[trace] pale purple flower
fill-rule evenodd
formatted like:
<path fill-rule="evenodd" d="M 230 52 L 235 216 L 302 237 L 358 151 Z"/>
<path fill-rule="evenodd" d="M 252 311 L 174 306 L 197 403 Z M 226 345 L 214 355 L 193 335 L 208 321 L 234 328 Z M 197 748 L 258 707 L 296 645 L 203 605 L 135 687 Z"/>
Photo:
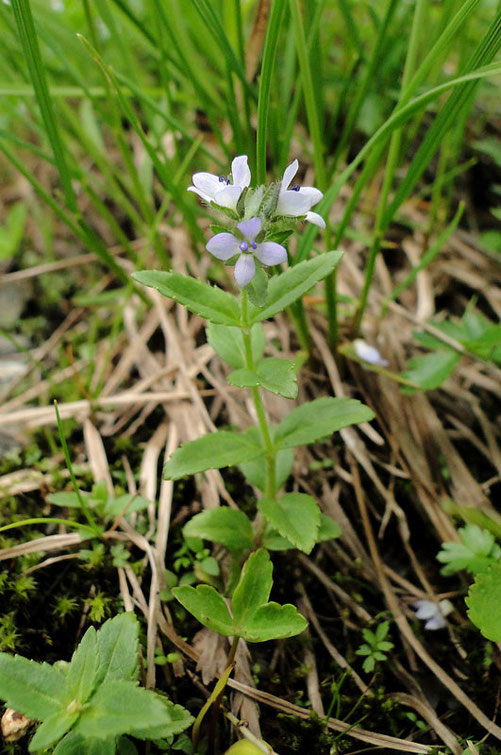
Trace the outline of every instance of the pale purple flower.
<path fill-rule="evenodd" d="M 256 243 L 256 239 L 262 228 L 262 222 L 257 216 L 238 223 L 236 227 L 240 232 L 243 238 L 239 238 L 228 232 L 219 233 L 210 239 L 206 246 L 207 250 L 217 258 L 225 262 L 238 254 L 234 272 L 236 281 L 240 288 L 244 288 L 253 278 L 256 270 L 255 261 L 256 257 L 264 266 L 281 264 L 287 260 L 287 253 L 284 247 L 275 242 L 267 241 Z"/>
<path fill-rule="evenodd" d="M 415 609 L 416 618 L 422 620 L 426 621 L 425 625 L 425 629 L 434 631 L 446 627 L 445 617 L 454 610 L 451 602 L 446 599 L 442 600 L 438 603 L 427 599 L 416 601 L 413 605 Z"/>
<path fill-rule="evenodd" d="M 384 367 L 388 366 L 388 361 L 381 356 L 378 350 L 361 339 L 357 339 L 353 342 L 355 353 L 359 358 L 368 363 Z"/>
<path fill-rule="evenodd" d="M 188 191 L 192 191 L 199 195 L 202 199 L 209 203 L 213 203 L 221 207 L 236 210 L 237 204 L 243 190 L 250 185 L 251 175 L 248 165 L 248 159 L 246 155 L 242 155 L 235 158 L 232 162 L 232 172 L 231 170 L 232 181 L 224 175 L 218 176 L 205 172 L 201 172 L 197 173 L 192 176 L 193 186 L 188 187 Z"/>
<path fill-rule="evenodd" d="M 319 190 L 313 187 L 302 187 L 295 185 L 288 189 L 298 169 L 299 166 L 297 158 L 285 169 L 283 176 L 276 210 L 276 214 L 280 215 L 297 217 L 305 215 L 307 220 L 323 229 L 325 228 L 325 221 L 319 214 L 311 211 L 311 207 L 316 204 L 322 199 L 323 195 Z"/>

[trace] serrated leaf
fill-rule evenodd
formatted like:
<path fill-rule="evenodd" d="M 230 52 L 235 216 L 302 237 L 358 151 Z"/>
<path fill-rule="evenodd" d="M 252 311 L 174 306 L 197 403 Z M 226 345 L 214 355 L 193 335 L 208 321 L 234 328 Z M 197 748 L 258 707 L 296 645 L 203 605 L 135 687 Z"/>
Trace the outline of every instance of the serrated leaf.
<path fill-rule="evenodd" d="M 264 307 L 267 301 L 268 293 L 268 277 L 263 268 L 256 266 L 256 272 L 253 278 L 246 288 L 250 302 L 256 307 Z"/>
<path fill-rule="evenodd" d="M 247 621 L 240 634 L 246 641 L 253 642 L 261 642 L 273 639 L 281 639 L 294 636 L 303 632 L 307 625 L 307 621 L 297 610 L 292 604 L 288 604 L 280 605 L 274 602 L 270 602 L 265 605 L 261 606 Z"/>
<path fill-rule="evenodd" d="M 460 358 L 460 354 L 453 351 L 436 351 L 431 354 L 422 355 L 415 357 L 409 361 L 406 369 L 401 373 L 401 377 L 413 383 L 420 385 L 423 390 L 432 390 L 441 386 L 452 373 Z M 419 390 L 408 386 L 401 386 L 401 392 L 407 395 L 412 395 Z"/>
<path fill-rule="evenodd" d="M 231 327 L 210 323 L 207 328 L 206 332 L 208 341 L 217 354 L 233 368 L 238 369 L 245 366 L 245 352 L 241 328 Z M 266 339 L 263 327 L 260 323 L 256 323 L 251 329 L 251 344 L 254 363 L 259 362 L 262 358 L 264 352 Z"/>
<path fill-rule="evenodd" d="M 155 740 L 171 737 L 182 732 L 190 726 L 194 720 L 193 716 L 181 705 L 177 705 L 157 695 L 157 699 L 163 704 L 164 708 L 165 722 L 159 725 L 148 726 L 146 720 L 144 726 L 139 730 L 133 729 L 127 732 L 132 736 L 141 739 Z"/>
<path fill-rule="evenodd" d="M 70 729 L 79 716 L 79 712 L 74 712 L 70 714 L 66 709 L 50 715 L 41 725 L 37 730 L 28 747 L 28 752 L 36 752 L 47 748 L 53 745 L 60 740 L 63 735 Z"/>
<path fill-rule="evenodd" d="M 62 739 L 54 750 L 53 755 L 115 755 L 116 748 L 115 741 L 115 737 L 104 739 L 99 739 L 87 738 L 73 731 L 71 731 Z"/>
<path fill-rule="evenodd" d="M 468 608 L 468 615 L 473 624 L 479 628 L 484 637 L 495 642 L 501 642 L 501 563 L 494 563 L 486 573 L 478 575 L 470 588 L 466 601 Z"/>
<path fill-rule="evenodd" d="M 295 366 L 292 361 L 276 357 L 272 357 L 262 361 L 257 368 L 257 372 L 260 386 L 273 393 L 292 399 L 296 398 L 298 390 Z"/>
<path fill-rule="evenodd" d="M 128 612 L 119 615 L 105 622 L 97 634 L 97 642 L 100 661 L 96 683 L 101 684 L 117 680 L 134 680 L 138 672 L 138 644 L 139 624 L 133 612 Z"/>
<path fill-rule="evenodd" d="M 100 658 L 98 650 L 97 633 L 94 627 L 90 627 L 86 632 L 72 656 L 71 660 L 66 673 L 66 683 L 68 694 L 71 700 L 76 700 L 81 703 L 85 703 L 90 696 L 97 682 L 97 675 Z"/>
<path fill-rule="evenodd" d="M 322 542 L 337 538 L 342 535 L 341 527 L 332 518 L 321 513 L 319 527 L 317 537 L 317 542 Z"/>
<path fill-rule="evenodd" d="M 231 637 L 234 633 L 233 621 L 223 597 L 212 587 L 207 585 L 200 585 L 195 588 L 185 585 L 171 589 L 173 595 L 184 607 L 188 611 L 203 625 L 221 634 Z"/>
<path fill-rule="evenodd" d="M 275 433 L 275 440 L 277 448 L 290 448 L 315 442 L 329 436 L 334 432 L 351 425 L 370 420 L 374 417 L 373 411 L 357 400 L 345 398 L 322 397 L 294 409 L 278 426 Z"/>
<path fill-rule="evenodd" d="M 271 551 L 280 551 L 293 550 L 295 547 L 290 541 L 283 537 L 275 530 L 272 527 L 268 526 L 263 536 L 262 543 L 263 547 Z"/>
<path fill-rule="evenodd" d="M 7 706 L 36 720 L 44 720 L 57 713 L 62 711 L 67 703 L 66 684 L 65 675 L 60 671 L 49 664 L 32 661 L 20 656 L 12 656 L 5 653 L 0 653 L 0 698 L 5 702 Z"/>
<path fill-rule="evenodd" d="M 164 478 L 173 480 L 210 469 L 216 469 L 240 464 L 264 453 L 262 446 L 252 441 L 249 436 L 244 433 L 234 433 L 226 431 L 220 431 L 203 436 L 196 440 L 184 444 L 174 452 L 164 467 Z"/>
<path fill-rule="evenodd" d="M 192 517 L 183 529 L 184 537 L 196 537 L 219 543 L 231 549 L 240 549 L 245 550 L 253 547 L 253 532 L 251 523 L 248 518 L 242 511 L 223 507 L 218 508 L 204 511 Z"/>
<path fill-rule="evenodd" d="M 443 575 L 450 575 L 463 569 L 475 574 L 485 572 L 493 562 L 501 557 L 501 549 L 495 542 L 494 536 L 486 530 L 481 528 L 474 524 L 467 524 L 457 531 L 461 540 L 460 544 L 454 541 L 443 543 L 441 551 L 437 554 L 437 560 L 446 565 L 440 570 Z"/>
<path fill-rule="evenodd" d="M 131 275 L 136 281 L 159 291 L 162 295 L 172 299 L 187 307 L 190 311 L 203 317 L 211 322 L 233 326 L 238 326 L 240 322 L 240 311 L 238 303 L 235 297 L 219 288 L 208 285 L 202 281 L 176 272 L 154 271 L 141 271 Z"/>
<path fill-rule="evenodd" d="M 133 732 L 136 738 L 148 738 L 148 730 L 165 726 L 169 723 L 169 718 L 162 700 L 153 692 L 136 686 L 135 682 L 123 681 L 110 681 L 101 685 L 81 713 L 80 717 L 75 726 L 75 731 L 87 737 L 103 739 Z"/>
<path fill-rule="evenodd" d="M 320 512 L 317 502 L 309 495 L 298 493 L 289 493 L 278 499 L 262 499 L 257 503 L 260 511 L 278 532 L 295 546 L 306 553 L 310 553 L 317 541 L 320 521 Z"/>
<path fill-rule="evenodd" d="M 317 283 L 329 275 L 339 262 L 343 253 L 339 251 L 332 251 L 298 264 L 277 276 L 273 276 L 269 283 L 268 297 L 266 306 L 262 309 L 253 312 L 251 321 L 256 322 L 270 318 L 282 311 L 308 292 Z"/>

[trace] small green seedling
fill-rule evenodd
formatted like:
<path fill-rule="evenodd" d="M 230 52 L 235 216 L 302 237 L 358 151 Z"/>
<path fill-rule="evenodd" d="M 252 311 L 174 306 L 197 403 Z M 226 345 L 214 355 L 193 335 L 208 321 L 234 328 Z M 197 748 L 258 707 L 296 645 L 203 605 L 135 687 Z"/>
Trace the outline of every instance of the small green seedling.
<path fill-rule="evenodd" d="M 466 570 L 472 574 L 480 574 L 486 572 L 491 565 L 499 561 L 501 557 L 501 548 L 495 541 L 494 535 L 487 530 L 474 524 L 468 523 L 458 531 L 461 543 L 453 541 L 443 543 L 441 551 L 437 554 L 437 560 L 446 565 L 441 570 L 442 575 L 450 575 L 462 570 Z"/>
<path fill-rule="evenodd" d="M 373 671 L 377 661 L 386 661 L 387 657 L 384 653 L 394 648 L 394 644 L 386 639 L 389 629 L 389 622 L 384 620 L 376 629 L 375 633 L 368 629 L 362 629 L 362 634 L 366 642 L 359 647 L 356 651 L 356 655 L 366 656 L 362 666 L 364 671 L 368 673 Z"/>
<path fill-rule="evenodd" d="M 168 699 L 138 686 L 138 639 L 139 625 L 133 613 L 126 613 L 109 620 L 97 631 L 92 627 L 88 629 L 69 662 L 60 661 L 53 665 L 32 661 L 23 657 L 0 653 L 0 698 L 10 707 L 41 723 L 29 745 L 28 752 L 39 752 L 55 745 L 54 755 L 86 755 L 92 753 L 103 755 L 114 755 L 117 749 L 119 738 L 126 735 L 145 740 L 171 737 L 187 728 L 194 719 L 182 706 L 172 704 Z"/>

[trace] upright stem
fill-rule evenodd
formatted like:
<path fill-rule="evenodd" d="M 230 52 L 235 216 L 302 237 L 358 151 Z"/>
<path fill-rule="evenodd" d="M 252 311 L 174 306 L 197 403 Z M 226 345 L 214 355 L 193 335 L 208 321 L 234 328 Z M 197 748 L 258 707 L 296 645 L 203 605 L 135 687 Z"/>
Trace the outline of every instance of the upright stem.
<path fill-rule="evenodd" d="M 276 493 L 276 452 L 268 424 L 260 392 L 258 387 L 252 387 L 251 391 L 264 446 L 266 450 L 266 478 L 265 497 L 274 497 Z M 242 310 L 242 331 L 245 353 L 245 360 L 247 369 L 254 371 L 255 368 L 252 350 L 251 329 L 248 320 L 248 297 L 246 291 L 243 289 L 241 302 Z"/>

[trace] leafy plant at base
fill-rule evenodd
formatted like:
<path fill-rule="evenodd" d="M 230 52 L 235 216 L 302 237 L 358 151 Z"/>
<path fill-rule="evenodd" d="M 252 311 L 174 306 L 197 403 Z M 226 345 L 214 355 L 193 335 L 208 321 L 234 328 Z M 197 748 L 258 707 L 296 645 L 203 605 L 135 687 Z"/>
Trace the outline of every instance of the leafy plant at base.
<path fill-rule="evenodd" d="M 394 647 L 393 643 L 385 639 L 389 631 L 389 622 L 384 620 L 376 629 L 375 633 L 368 629 L 362 629 L 362 634 L 366 642 L 355 651 L 357 655 L 365 656 L 362 666 L 364 671 L 368 673 L 373 671 L 377 661 L 383 661 L 387 660 L 385 653 Z"/>
<path fill-rule="evenodd" d="M 54 755 L 114 754 L 116 750 L 117 738 L 124 734 L 140 739 L 156 739 L 169 737 L 182 731 L 190 725 L 192 718 L 186 710 L 151 691 L 138 687 L 138 637 L 139 625 L 133 613 L 126 613 L 109 620 L 97 631 L 92 627 L 88 629 L 69 662 L 59 662 L 53 665 L 32 661 L 23 657 L 0 653 L 0 698 L 17 711 L 42 723 L 29 744 L 29 752 L 37 752 L 56 745 Z"/>

